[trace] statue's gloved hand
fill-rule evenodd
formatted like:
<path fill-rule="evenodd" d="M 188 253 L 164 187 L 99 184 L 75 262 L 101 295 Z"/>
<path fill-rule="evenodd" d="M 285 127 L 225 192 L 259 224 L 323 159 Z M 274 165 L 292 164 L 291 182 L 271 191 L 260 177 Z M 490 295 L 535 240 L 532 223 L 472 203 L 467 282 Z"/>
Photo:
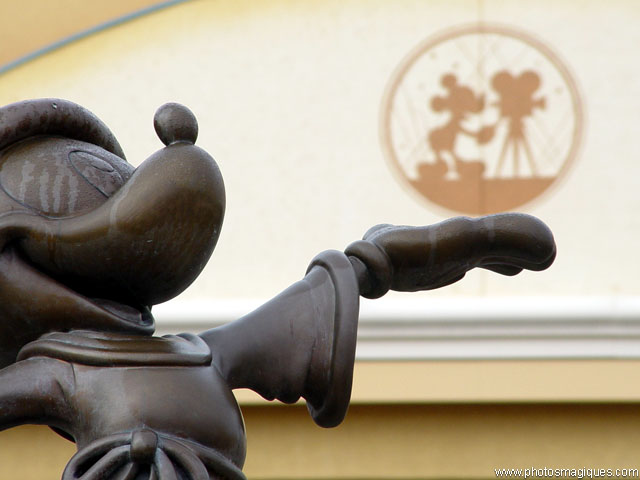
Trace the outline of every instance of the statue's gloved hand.
<path fill-rule="evenodd" d="M 555 257 L 556 249 L 552 233 L 544 223 L 532 216 L 521 214 L 497 214 L 474 219 L 459 217 L 429 226 L 419 227 L 380 225 L 374 227 L 365 234 L 362 240 L 352 243 L 346 250 L 358 277 L 360 294 L 368 298 L 377 298 L 383 295 L 390 289 L 398 291 L 413 291 L 434 289 L 459 281 L 471 268 L 480 267 L 505 275 L 514 275 L 525 269 L 539 271 L 550 267 Z"/>

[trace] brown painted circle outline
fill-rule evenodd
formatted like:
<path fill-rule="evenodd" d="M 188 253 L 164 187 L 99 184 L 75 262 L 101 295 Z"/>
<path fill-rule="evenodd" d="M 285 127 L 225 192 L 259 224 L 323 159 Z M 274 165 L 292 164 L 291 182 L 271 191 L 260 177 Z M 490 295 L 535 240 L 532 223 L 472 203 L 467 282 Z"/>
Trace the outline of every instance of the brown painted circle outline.
<path fill-rule="evenodd" d="M 396 94 L 398 85 L 408 71 L 425 52 L 437 45 L 453 38 L 467 34 L 475 34 L 492 33 L 516 39 L 538 51 L 556 68 L 565 82 L 571 95 L 575 124 L 573 131 L 573 141 L 564 161 L 553 182 L 541 194 L 513 208 L 519 208 L 533 203 L 545 196 L 562 181 L 582 146 L 584 126 L 584 112 L 582 98 L 578 85 L 562 58 L 549 47 L 530 33 L 519 29 L 495 23 L 474 23 L 450 28 L 439 33 L 431 35 L 414 47 L 399 63 L 392 73 L 383 93 L 379 121 L 379 135 L 384 157 L 387 162 L 392 164 L 392 171 L 396 177 L 400 177 L 399 183 L 409 187 L 411 194 L 419 197 L 422 203 L 441 208 L 448 212 L 463 213 L 426 197 L 411 184 L 400 164 L 392 146 L 390 122 L 391 118 L 392 104 Z"/>

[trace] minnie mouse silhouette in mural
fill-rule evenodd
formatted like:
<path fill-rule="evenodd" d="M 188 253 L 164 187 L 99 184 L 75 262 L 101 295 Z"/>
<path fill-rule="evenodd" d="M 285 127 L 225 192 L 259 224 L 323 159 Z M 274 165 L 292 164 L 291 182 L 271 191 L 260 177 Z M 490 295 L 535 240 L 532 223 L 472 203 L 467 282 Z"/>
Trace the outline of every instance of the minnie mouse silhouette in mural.
<path fill-rule="evenodd" d="M 155 337 L 151 306 L 177 296 L 199 275 L 216 245 L 224 217 L 225 193 L 222 177 L 214 160 L 196 145 L 197 121 L 190 111 L 179 104 L 166 104 L 157 111 L 153 125 L 165 146 L 134 170 L 108 128 L 86 109 L 65 100 L 41 99 L 0 107 L 0 415 L 0 430 L 27 423 L 48 425 L 79 447 L 63 473 L 63 480 L 242 479 L 246 447 L 243 418 L 231 390 L 248 387 L 268 398 L 290 403 L 305 397 L 312 419 L 323 428 L 340 424 L 349 406 L 360 295 L 376 299 L 391 289 L 401 291 L 428 290 L 459 281 L 474 266 L 513 276 L 523 269 L 542 270 L 552 264 L 556 252 L 552 234 L 542 222 L 528 215 L 508 214 L 469 219 L 457 218 L 427 227 L 377 225 L 343 251 L 325 251 L 312 260 L 304 278 L 252 313 L 225 326 L 195 334 Z M 458 128 L 454 122 L 435 139 L 445 151 Z M 449 107 L 462 113 L 462 100 L 454 95 Z"/>

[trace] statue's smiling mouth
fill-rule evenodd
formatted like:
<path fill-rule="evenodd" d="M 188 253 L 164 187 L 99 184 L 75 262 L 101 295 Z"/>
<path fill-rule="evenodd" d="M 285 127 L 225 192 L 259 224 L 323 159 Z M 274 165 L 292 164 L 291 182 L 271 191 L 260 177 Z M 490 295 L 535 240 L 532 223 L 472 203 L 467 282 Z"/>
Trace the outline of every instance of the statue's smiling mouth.
<path fill-rule="evenodd" d="M 93 298 L 82 293 L 43 272 L 31 263 L 14 245 L 8 245 L 0 254 L 0 314 L 4 320 L 0 333 L 0 343 L 5 344 L 4 337 L 14 346 L 11 350 L 4 346 L 0 358 L 0 368 L 14 361 L 21 346 L 50 331 L 67 331 L 75 329 L 93 329 L 105 331 L 151 335 L 155 331 L 154 319 L 148 307 L 136 306 L 111 299 Z"/>
<path fill-rule="evenodd" d="M 10 246 L 0 256 L 0 264 L 3 272 L 0 278 L 0 289 L 4 292 L 12 291 L 14 300 L 18 294 L 28 297 L 33 307 L 37 308 L 42 301 L 44 306 L 43 313 L 52 307 L 63 309 L 66 315 L 51 315 L 61 328 L 58 330 L 83 329 L 93 329 L 121 332 L 136 333 L 151 335 L 154 330 L 154 319 L 148 306 L 136 305 L 113 299 L 92 296 L 44 273 L 30 262 L 15 248 Z M 1 302 L 0 311 L 13 308 L 14 302 Z M 53 325 L 45 325 L 49 331 Z"/>

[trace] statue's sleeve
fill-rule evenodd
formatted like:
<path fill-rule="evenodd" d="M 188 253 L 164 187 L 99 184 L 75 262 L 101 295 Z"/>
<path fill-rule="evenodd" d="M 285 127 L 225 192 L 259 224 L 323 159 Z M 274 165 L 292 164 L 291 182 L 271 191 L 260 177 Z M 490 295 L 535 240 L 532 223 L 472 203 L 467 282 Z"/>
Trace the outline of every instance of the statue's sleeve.
<path fill-rule="evenodd" d="M 343 252 L 327 251 L 320 254 L 312 261 L 305 277 L 253 312 L 230 324 L 204 332 L 201 336 L 211 348 L 214 363 L 231 388 L 250 388 L 269 400 L 278 399 L 287 403 L 292 403 L 303 397 L 315 422 L 324 427 L 337 426 L 344 417 L 350 400 L 359 307 L 359 292 L 357 279 L 350 261 Z"/>
<path fill-rule="evenodd" d="M 73 375 L 72 368 L 68 363 L 50 358 L 37 357 L 17 362 L 5 368 L 0 370 L 0 430 L 23 424 L 44 424 L 66 430 L 71 417 L 68 410 L 70 406 L 65 402 L 65 388 L 73 389 Z"/>

